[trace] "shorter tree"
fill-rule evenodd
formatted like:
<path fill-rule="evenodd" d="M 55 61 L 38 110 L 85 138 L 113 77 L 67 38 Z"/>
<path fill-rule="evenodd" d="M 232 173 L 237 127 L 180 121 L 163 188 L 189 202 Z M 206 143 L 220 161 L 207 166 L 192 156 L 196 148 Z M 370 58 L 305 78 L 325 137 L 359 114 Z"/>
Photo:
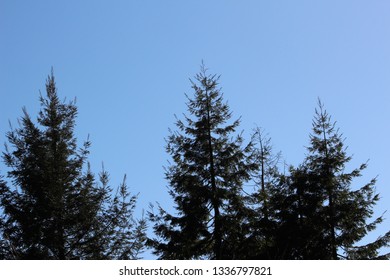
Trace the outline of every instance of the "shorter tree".
<path fill-rule="evenodd" d="M 390 231 L 373 242 L 365 245 L 356 245 L 383 220 L 382 215 L 370 222 L 374 213 L 373 208 L 380 198 L 375 191 L 376 178 L 359 188 L 351 188 L 355 178 L 359 177 L 368 164 L 363 164 L 349 172 L 345 171 L 351 159 L 347 154 L 342 136 L 320 101 L 313 122 L 313 132 L 310 136 L 310 144 L 304 163 L 296 169 L 292 168 L 290 174 L 282 182 L 276 202 L 272 204 L 277 206 L 276 212 L 279 216 L 280 225 L 277 246 L 285 259 L 388 259 L 390 254 L 380 255 L 379 251 L 382 247 L 390 245 Z"/>
<path fill-rule="evenodd" d="M 318 243 L 318 236 L 322 234 L 322 230 L 317 225 L 322 223 L 318 214 L 318 209 L 320 209 L 323 201 L 322 197 L 311 184 L 307 171 L 303 165 L 296 168 L 290 166 L 288 174 L 280 175 L 278 183 L 272 190 L 270 197 L 270 210 L 272 214 L 273 228 L 272 227 L 273 242 L 269 252 L 271 252 L 272 259 L 285 259 L 289 260 L 296 259 L 322 259 L 316 255 L 326 246 L 322 242 Z"/>
<path fill-rule="evenodd" d="M 281 153 L 274 154 L 271 143 L 271 138 L 266 135 L 261 127 L 256 127 L 252 136 L 253 152 L 254 159 L 258 166 L 252 175 L 252 180 L 255 184 L 255 188 L 254 192 L 248 195 L 248 201 L 251 211 L 248 216 L 250 223 L 250 234 L 248 238 L 247 258 L 254 259 L 273 259 L 275 254 L 274 247 L 274 233 L 276 225 L 275 217 L 271 204 L 274 192 L 279 183 L 281 175 L 278 168 L 281 158 Z"/>

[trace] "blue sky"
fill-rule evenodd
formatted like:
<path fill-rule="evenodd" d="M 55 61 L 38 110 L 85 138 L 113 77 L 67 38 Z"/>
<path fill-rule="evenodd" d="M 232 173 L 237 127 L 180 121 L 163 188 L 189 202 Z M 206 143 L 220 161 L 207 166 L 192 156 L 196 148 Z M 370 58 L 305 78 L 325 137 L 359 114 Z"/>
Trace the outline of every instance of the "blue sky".
<path fill-rule="evenodd" d="M 378 215 L 390 207 L 389 137 L 390 103 L 390 2 L 384 0 L 360 1 L 208 1 L 202 0 L 178 1 L 34 1 L 0 0 L 0 143 L 4 143 L 9 120 L 15 125 L 24 105 L 33 116 L 39 110 L 38 93 L 45 90 L 45 80 L 53 66 L 60 97 L 72 99 L 76 96 L 79 110 L 76 133 L 81 142 L 89 135 L 93 143 L 90 159 L 93 170 L 99 172 L 102 162 L 111 174 L 111 184 L 116 187 L 126 173 L 132 193 L 140 193 L 138 214 L 152 202 L 158 201 L 165 207 L 170 208 L 163 168 L 169 158 L 164 149 L 168 128 L 174 128 L 174 114 L 180 115 L 186 111 L 184 92 L 192 95 L 189 80 L 198 70 L 202 59 L 212 73 L 221 74 L 221 86 L 235 118 L 242 117 L 241 127 L 247 140 L 255 124 L 264 128 L 272 138 L 275 151 L 282 151 L 286 163 L 298 165 L 304 157 L 317 98 L 320 97 L 345 136 L 349 154 L 353 155 L 351 169 L 370 159 L 369 165 L 357 187 L 378 175 L 377 189 L 382 198 L 375 210 Z M 370 238 L 372 239 L 390 229 L 390 214 L 385 214 L 387 219 Z M 5 167 L 0 162 L 0 170 L 4 175 Z"/>

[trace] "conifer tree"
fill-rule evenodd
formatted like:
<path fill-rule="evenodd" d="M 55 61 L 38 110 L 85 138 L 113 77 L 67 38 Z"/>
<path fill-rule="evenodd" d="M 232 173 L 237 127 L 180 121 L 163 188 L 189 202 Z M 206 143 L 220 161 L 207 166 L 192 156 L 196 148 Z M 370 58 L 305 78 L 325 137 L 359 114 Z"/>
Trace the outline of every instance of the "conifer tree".
<path fill-rule="evenodd" d="M 270 194 L 270 211 L 272 215 L 273 226 L 271 234 L 273 241 L 272 247 L 268 251 L 271 259 L 285 259 L 289 260 L 294 259 L 321 259 L 323 255 L 321 252 L 326 245 L 321 239 L 323 232 L 323 225 L 318 213 L 322 207 L 323 197 L 316 187 L 311 184 L 310 176 L 303 164 L 296 168 L 290 165 L 289 174 L 284 174 L 279 177 L 277 183 Z"/>
<path fill-rule="evenodd" d="M 144 224 L 137 224 L 132 217 L 136 197 L 129 194 L 124 181 L 116 195 L 112 194 L 112 189 L 108 183 L 108 173 L 103 170 L 97 180 L 90 169 L 87 159 L 90 140 L 86 141 L 82 147 L 78 148 L 74 131 L 77 108 L 74 102 L 65 103 L 60 101 L 52 72 L 46 82 L 46 96 L 40 96 L 41 108 L 35 125 L 25 108 L 24 114 L 19 123 L 20 127 L 7 133 L 8 144 L 3 155 L 4 163 L 8 166 L 7 181 L 1 183 L 0 190 L 1 211 L 0 232 L 2 258 L 9 259 L 90 259 L 135 258 L 145 235 L 137 233 L 137 229 L 144 233 Z M 131 246 L 138 247 L 134 251 Z"/>
<path fill-rule="evenodd" d="M 323 104 L 319 100 L 319 105 L 315 112 L 313 123 L 313 132 L 310 136 L 310 144 L 305 161 L 300 167 L 291 169 L 290 175 L 285 178 L 281 186 L 279 198 L 276 203 L 280 223 L 277 246 L 283 253 L 280 258 L 291 259 L 367 259 L 388 258 L 390 254 L 380 255 L 379 250 L 385 246 L 389 246 L 390 236 L 390 231 L 373 242 L 365 245 L 356 245 L 360 241 L 382 221 L 382 215 L 371 221 L 374 213 L 373 208 L 380 198 L 375 191 L 376 178 L 361 187 L 353 187 L 354 179 L 359 177 L 368 164 L 363 164 L 350 172 L 346 171 L 351 158 L 347 154 L 343 139 L 331 118 L 324 108 Z"/>
<path fill-rule="evenodd" d="M 345 258 L 349 259 L 354 258 L 362 258 L 367 259 L 378 258 L 378 249 L 385 245 L 390 245 L 390 231 L 372 243 L 364 246 L 356 246 L 355 244 L 368 234 L 367 233 L 375 229 L 378 224 L 382 222 L 382 215 L 371 222 L 368 221 L 373 215 L 373 208 L 379 199 L 379 195 L 375 191 L 376 177 L 360 188 L 352 189 L 353 179 L 361 176 L 361 172 L 367 167 L 366 163 L 355 169 L 350 172 L 345 171 L 347 163 L 352 159 L 347 155 L 342 136 L 336 128 L 330 117 L 324 108 L 322 103 L 319 100 L 319 108 L 316 112 L 313 124 L 313 133 L 310 138 L 311 144 L 308 149 L 309 153 L 305 164 L 312 175 L 313 183 L 320 187 L 323 193 L 324 199 L 324 206 L 322 210 L 323 221 L 326 226 L 324 230 L 324 238 L 327 245 L 327 254 L 323 258 L 334 259 Z"/>
<path fill-rule="evenodd" d="M 166 170 L 166 175 L 169 185 L 169 192 L 174 202 L 176 213 L 170 214 L 160 207 L 158 213 L 150 213 L 151 220 L 155 223 L 154 230 L 157 237 L 149 242 L 154 247 L 155 253 L 162 259 L 228 259 L 241 258 L 245 249 L 242 245 L 247 236 L 247 208 L 242 192 L 243 183 L 250 179 L 250 172 L 256 168 L 251 157 L 252 145 L 243 147 L 243 136 L 234 134 L 239 125 L 239 120 L 230 122 L 232 114 L 218 86 L 219 77 L 207 74 L 206 68 L 202 64 L 201 71 L 195 77 L 195 82 L 191 81 L 194 92 L 194 98 L 188 97 L 187 107 L 190 115 L 185 115 L 184 120 L 177 120 L 176 124 L 178 131 L 172 131 L 167 141 L 167 151 L 172 157 L 173 162 Z"/>
<path fill-rule="evenodd" d="M 266 135 L 263 129 L 256 127 L 252 136 L 252 143 L 254 146 L 254 156 L 255 160 L 258 164 L 258 169 L 253 172 L 252 176 L 252 180 L 255 185 L 255 191 L 248 196 L 252 212 L 249 216 L 250 226 L 250 234 L 248 238 L 247 258 L 256 259 L 270 259 L 275 258 L 274 245 L 274 232 L 276 225 L 276 219 L 271 204 L 274 193 L 279 183 L 281 175 L 278 168 L 281 157 L 281 153 L 274 154 L 271 143 L 271 138 Z"/>

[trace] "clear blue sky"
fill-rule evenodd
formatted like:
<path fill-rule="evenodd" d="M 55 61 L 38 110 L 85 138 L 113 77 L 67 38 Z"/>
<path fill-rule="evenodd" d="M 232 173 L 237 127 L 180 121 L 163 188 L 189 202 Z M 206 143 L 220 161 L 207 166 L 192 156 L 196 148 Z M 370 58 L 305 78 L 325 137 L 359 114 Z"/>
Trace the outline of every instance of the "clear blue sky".
<path fill-rule="evenodd" d="M 90 136 L 93 144 L 90 159 L 93 170 L 99 172 L 102 161 L 111 175 L 112 186 L 117 186 L 125 173 L 132 193 L 140 193 L 137 214 L 141 213 L 142 208 L 148 209 L 148 203 L 158 201 L 165 207 L 170 207 L 163 167 L 169 158 L 164 149 L 168 128 L 174 128 L 174 114 L 180 115 L 186 111 L 184 93 L 192 94 L 188 79 L 198 72 L 202 58 L 212 73 L 220 74 L 225 99 L 229 102 L 235 118 L 242 116 L 242 128 L 247 140 L 255 123 L 265 129 L 273 139 L 274 150 L 282 152 L 287 163 L 297 165 L 302 161 L 308 144 L 312 118 L 319 96 L 345 136 L 349 153 L 354 155 L 351 168 L 370 159 L 369 166 L 365 172 L 359 186 L 379 174 L 377 188 L 382 198 L 375 210 L 378 215 L 390 208 L 389 136 L 390 104 L 390 2 L 384 0 L 352 1 L 210 1 L 202 0 L 180 1 L 41 1 L 0 0 L 0 143 L 4 143 L 9 120 L 15 125 L 24 105 L 34 117 L 39 108 L 39 90 L 44 94 L 46 78 L 53 66 L 60 97 L 72 99 L 76 96 L 79 110 L 76 132 L 80 141 Z M 390 229 L 390 214 L 386 213 L 386 220 L 371 239 Z M 0 162 L 0 170 L 3 175 L 6 167 Z"/>

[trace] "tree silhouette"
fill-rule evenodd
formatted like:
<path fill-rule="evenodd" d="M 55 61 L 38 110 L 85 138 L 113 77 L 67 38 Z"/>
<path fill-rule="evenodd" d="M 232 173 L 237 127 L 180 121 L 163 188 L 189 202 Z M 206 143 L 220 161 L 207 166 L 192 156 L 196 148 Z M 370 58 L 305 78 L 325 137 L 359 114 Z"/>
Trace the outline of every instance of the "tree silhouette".
<path fill-rule="evenodd" d="M 252 136 L 252 143 L 254 147 L 254 157 L 258 167 L 252 174 L 252 180 L 255 185 L 255 190 L 247 196 L 251 211 L 248 218 L 250 222 L 250 233 L 248 237 L 247 253 L 246 258 L 253 259 L 270 259 L 275 258 L 274 244 L 275 240 L 275 230 L 277 226 L 277 221 L 272 204 L 274 195 L 278 188 L 281 176 L 278 166 L 280 165 L 281 157 L 281 152 L 274 154 L 271 142 L 271 138 L 265 134 L 264 130 L 259 127 L 256 127 Z"/>
<path fill-rule="evenodd" d="M 250 172 L 256 168 L 251 157 L 252 145 L 243 147 L 243 139 L 241 135 L 233 135 L 239 124 L 239 120 L 229 123 L 232 114 L 228 106 L 223 100 L 223 96 L 218 86 L 219 77 L 208 74 L 203 64 L 201 70 L 195 77 L 196 81 L 191 83 L 194 94 L 193 98 L 188 97 L 187 105 L 190 116 L 185 116 L 185 121 L 177 120 L 176 125 L 179 131 L 173 131 L 167 140 L 167 151 L 172 157 L 173 162 L 166 170 L 166 176 L 170 188 L 169 192 L 174 202 L 176 213 L 171 215 L 160 207 L 158 213 L 150 213 L 150 218 L 155 224 L 154 228 L 157 238 L 149 241 L 154 248 L 156 254 L 163 259 L 199 259 L 203 258 L 218 259 L 229 259 L 240 258 L 243 254 L 244 247 L 242 243 L 246 241 L 247 225 L 247 209 L 242 192 L 243 183 L 250 179 Z"/>
<path fill-rule="evenodd" d="M 373 208 L 379 199 L 379 195 L 375 191 L 376 178 L 359 188 L 352 188 L 353 180 L 361 175 L 367 164 L 363 164 L 350 172 L 346 172 L 347 166 L 351 159 L 347 154 L 342 136 L 324 108 L 323 104 L 319 101 L 313 122 L 313 131 L 310 137 L 310 145 L 307 149 L 308 153 L 303 163 L 297 168 L 291 168 L 290 175 L 283 177 L 278 194 L 273 197 L 274 212 L 278 213 L 279 228 L 276 235 L 276 248 L 279 253 L 279 258 L 290 259 L 384 259 L 389 258 L 390 254 L 380 255 L 378 250 L 389 245 L 390 237 L 390 231 L 373 242 L 365 245 L 356 245 L 383 220 L 381 216 L 369 222 L 373 215 Z"/>
<path fill-rule="evenodd" d="M 23 115 L 19 123 L 21 128 L 13 129 L 6 135 L 9 143 L 2 157 L 10 170 L 7 175 L 9 181 L 0 183 L 0 200 L 3 213 L 0 224 L 1 254 L 2 259 L 120 259 L 137 258 L 137 254 L 142 248 L 145 229 L 145 221 L 135 222 L 132 216 L 137 197 L 129 194 L 125 182 L 121 184 L 116 195 L 112 195 L 112 189 L 109 185 L 108 174 L 104 169 L 100 174 L 98 182 L 90 169 L 87 159 L 90 140 L 85 141 L 82 147 L 78 148 L 74 132 L 77 108 L 74 102 L 61 102 L 58 97 L 53 72 L 46 81 L 46 96 L 40 96 L 41 109 L 35 124 L 24 108 Z"/>
<path fill-rule="evenodd" d="M 325 198 L 321 215 L 325 226 L 324 231 L 324 238 L 327 249 L 327 253 L 323 258 L 335 259 L 342 258 L 352 259 L 357 258 L 369 259 L 387 257 L 378 255 L 378 249 L 385 245 L 389 245 L 390 237 L 390 231 L 372 243 L 364 246 L 356 246 L 355 244 L 368 234 L 367 233 L 375 229 L 378 224 L 382 222 L 382 217 L 378 217 L 372 222 L 367 222 L 373 215 L 373 208 L 379 199 L 379 194 L 375 193 L 375 189 L 376 179 L 375 178 L 362 187 L 352 189 L 353 179 L 361 176 L 361 172 L 368 166 L 364 164 L 350 172 L 345 172 L 346 165 L 352 158 L 347 155 L 342 136 L 336 128 L 330 117 L 324 108 L 320 100 L 313 123 L 313 134 L 310 136 L 311 144 L 308 149 L 309 153 L 306 160 L 305 164 L 312 175 L 312 180 L 322 191 Z"/>

